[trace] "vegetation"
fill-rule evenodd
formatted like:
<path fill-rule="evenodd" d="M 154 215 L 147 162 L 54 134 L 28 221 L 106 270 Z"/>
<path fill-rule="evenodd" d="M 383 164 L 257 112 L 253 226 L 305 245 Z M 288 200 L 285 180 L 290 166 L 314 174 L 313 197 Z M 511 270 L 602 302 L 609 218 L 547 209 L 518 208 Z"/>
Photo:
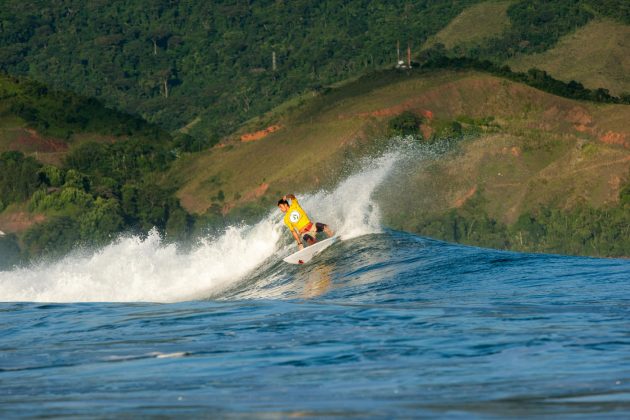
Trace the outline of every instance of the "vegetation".
<path fill-rule="evenodd" d="M 339 1 L 275 1 L 243 2 L 234 0 L 178 2 L 167 1 L 119 3 L 66 0 L 45 5 L 37 1 L 7 0 L 0 10 L 0 69 L 13 74 L 25 75 L 59 88 L 102 99 L 109 105 L 139 114 L 169 130 L 182 128 L 208 146 L 249 118 L 259 115 L 300 92 L 319 89 L 323 86 L 396 62 L 396 41 L 404 45 L 409 40 L 417 45 L 444 26 L 474 0 L 454 0 L 446 2 L 396 0 L 384 3 L 361 0 Z"/>
<path fill-rule="evenodd" d="M 116 137 L 131 136 L 152 141 L 165 139 L 169 137 L 166 132 L 138 117 L 104 107 L 97 99 L 84 97 L 68 92 L 53 90 L 38 82 L 22 78 L 0 75 L 0 116 L 13 115 L 18 117 L 25 121 L 28 126 L 36 130 L 41 134 L 65 140 L 69 140 L 74 133 L 90 133 Z"/>
<path fill-rule="evenodd" d="M 121 231 L 145 232 L 155 226 L 172 238 L 185 237 L 206 222 L 217 225 L 259 215 L 271 206 L 272 196 L 294 189 L 318 189 L 337 179 L 342 162 L 375 139 L 392 135 L 412 135 L 430 142 L 486 136 L 497 131 L 531 141 L 505 153 L 524 154 L 522 161 L 554 162 L 560 147 L 533 130 L 542 114 L 529 103 L 500 105 L 511 109 L 487 110 L 477 95 L 522 83 L 566 98 L 610 104 L 630 103 L 630 96 L 599 89 L 587 89 L 578 81 L 563 82 L 538 69 L 516 73 L 504 64 L 510 58 L 549 50 L 563 36 L 602 16 L 630 24 L 627 2 L 583 0 L 493 2 L 502 14 L 500 27 L 478 32 L 475 43 L 436 44 L 415 57 L 421 69 L 387 71 L 397 59 L 395 45 L 418 47 L 479 0 L 458 0 L 443 2 L 397 0 L 386 4 L 362 0 L 310 2 L 164 1 L 123 4 L 66 0 L 46 5 L 40 2 L 8 0 L 0 11 L 0 69 L 18 77 L 0 77 L 0 120 L 12 118 L 34 137 L 64 144 L 63 152 L 52 161 L 24 149 L 0 154 L 0 212 L 27 211 L 44 221 L 17 236 L 0 237 L 0 249 L 17 261 L 16 244 L 20 243 L 28 255 L 65 253 L 77 244 L 105 244 Z M 500 220 L 492 207 L 498 198 L 479 192 L 452 210 L 415 215 L 411 230 L 445 239 L 500 248 L 599 255 L 628 255 L 628 187 L 621 190 L 619 206 L 598 206 L 582 203 L 566 207 L 542 198 L 534 207 L 519 207 L 512 221 Z M 251 131 L 278 124 L 267 140 L 206 150 L 224 136 L 233 134 L 246 120 Z M 565 120 L 563 129 L 546 123 L 566 139 L 596 140 L 605 131 L 570 131 L 574 120 Z M 481 165 L 485 176 L 503 163 L 496 156 Z M 617 141 L 624 141 L 619 128 L 611 128 L 600 119 L 592 127 L 608 128 Z M 567 100 L 546 107 L 563 114 Z M 582 101 L 579 106 L 592 113 L 588 118 L 598 119 L 591 106 Z M 365 75 L 334 89 L 331 83 Z M 457 96 L 448 98 L 448 84 L 456 84 Z M 18 142 L 1 139 L 5 151 Z M 617 121 L 623 121 L 626 114 L 615 109 Z M 263 114 L 281 103 L 275 114 Z M 48 84 L 25 80 L 24 75 Z M 541 94 L 526 91 L 540 100 Z"/>
<path fill-rule="evenodd" d="M 454 242 L 500 249 L 509 249 L 527 252 L 557 253 L 571 255 L 581 255 L 621 257 L 630 255 L 630 183 L 621 191 L 619 205 L 597 209 L 585 204 L 581 204 L 569 210 L 565 210 L 544 206 L 533 211 L 522 214 L 514 224 L 506 225 L 488 216 L 480 204 L 483 199 L 479 194 L 459 209 L 454 209 L 442 215 L 424 215 L 414 230 L 421 234 Z"/>
<path fill-rule="evenodd" d="M 364 0 L 338 1 L 280 1 L 240 2 L 235 0 L 179 2 L 167 1 L 119 3 L 66 0 L 45 5 L 35 1 L 7 0 L 0 11 L 0 69 L 16 75 L 25 75 L 55 87 L 102 99 L 109 105 L 140 115 L 168 130 L 180 129 L 198 139 L 196 147 L 205 148 L 232 131 L 244 121 L 261 114 L 300 92 L 317 91 L 328 84 L 393 64 L 396 59 L 395 45 L 399 40 L 403 48 L 410 42 L 414 50 L 478 0 L 454 0 L 446 2 L 395 0 L 386 4 Z M 482 44 L 458 50 L 458 55 L 488 59 L 501 63 L 513 55 L 544 51 L 556 43 L 560 37 L 582 26 L 595 17 L 607 17 L 628 23 L 630 19 L 627 1 L 561 0 L 551 2 L 542 0 L 513 2 L 507 11 L 510 23 L 498 37 L 485 39 Z"/>
<path fill-rule="evenodd" d="M 503 0 L 499 1 L 484 1 L 467 8 L 434 36 L 428 40 L 424 47 L 430 47 L 438 43 L 444 44 L 446 48 L 451 49 L 456 48 L 460 51 L 475 45 L 482 45 L 487 40 L 501 36 L 506 29 L 510 26 L 510 20 L 507 14 L 507 9 L 515 2 L 511 0 Z"/>
<path fill-rule="evenodd" d="M 630 80 L 627 76 L 627 70 L 630 66 L 630 57 L 627 40 L 630 39 L 630 25 L 618 23 L 609 19 L 601 20 L 597 19 L 590 22 L 585 26 L 570 34 L 565 36 L 552 48 L 542 53 L 522 55 L 510 59 L 507 63 L 514 69 L 522 71 L 535 67 L 546 71 L 556 78 L 565 81 L 578 80 L 587 87 L 592 88 L 604 87 L 617 95 L 630 92 Z"/>
<path fill-rule="evenodd" d="M 190 231 L 194 220 L 180 205 L 173 193 L 145 179 L 153 171 L 164 168 L 152 165 L 152 152 L 138 153 L 135 147 L 118 147 L 117 143 L 108 148 L 101 148 L 94 144 L 88 143 L 70 153 L 63 168 L 44 166 L 19 152 L 6 152 L 0 155 L 1 165 L 11 164 L 9 175 L 18 173 L 22 178 L 0 178 L 0 186 L 12 194 L 2 194 L 7 200 L 22 201 L 28 198 L 28 210 L 34 213 L 47 215 L 47 220 L 34 226 L 25 233 L 23 241 L 27 255 L 37 255 L 44 253 L 58 255 L 65 253 L 80 243 L 88 245 L 101 245 L 110 241 L 122 231 L 146 232 L 154 226 L 174 238 L 184 238 Z M 85 168 L 81 166 L 94 150 L 99 150 L 99 158 L 106 163 L 101 165 L 95 159 L 95 165 Z M 107 162 L 114 161 L 128 162 L 128 167 L 123 169 L 107 166 Z"/>
<path fill-rule="evenodd" d="M 9 269 L 14 266 L 20 263 L 22 258 L 21 251 L 17 239 L 15 235 L 6 235 L 4 236 L 0 236 L 0 254 L 3 258 L 0 258 L 0 270 Z"/>
<path fill-rule="evenodd" d="M 59 255 L 68 251 L 78 244 L 99 245 L 106 243 L 123 231 L 145 232 L 155 227 L 175 238 L 185 237 L 195 221 L 180 205 L 172 190 L 158 186 L 153 179 L 155 175 L 168 169 L 179 153 L 187 149 L 186 136 L 172 137 L 162 129 L 139 118 L 121 112 L 108 109 L 94 99 L 84 98 L 71 93 L 54 91 L 39 83 L 27 80 L 2 76 L 0 80 L 0 119 L 16 118 L 32 130 L 37 138 L 66 143 L 69 147 L 59 167 L 45 164 L 19 151 L 12 150 L 0 154 L 0 213 L 12 205 L 27 202 L 27 211 L 44 216 L 45 221 L 35 225 L 18 237 L 3 237 L 2 248 L 14 256 L 17 242 L 23 244 L 24 256 L 35 256 L 43 253 Z M 89 141 L 94 136 L 101 138 L 106 135 L 107 141 Z M 85 137 L 82 141 L 75 140 L 76 136 Z"/>
<path fill-rule="evenodd" d="M 39 172 L 41 164 L 31 157 L 25 157 L 22 153 L 14 151 L 0 153 L 0 211 L 10 204 L 23 201 L 27 199 L 39 188 L 42 183 L 42 178 Z"/>
<path fill-rule="evenodd" d="M 400 136 L 415 135 L 413 136 L 421 135 L 420 130 L 420 126 L 422 123 L 422 118 L 412 112 L 408 111 L 405 111 L 393 118 L 388 122 L 388 126 L 391 134 Z"/>
<path fill-rule="evenodd" d="M 606 89 L 600 88 L 593 90 L 585 88 L 582 84 L 576 81 L 563 82 L 552 77 L 544 71 L 535 68 L 529 69 L 526 73 L 514 72 L 508 65 L 499 66 L 487 60 L 480 60 L 464 57 L 452 57 L 446 54 L 440 43 L 432 48 L 423 52 L 421 67 L 425 69 L 438 69 L 442 68 L 459 70 L 464 69 L 477 69 L 518 82 L 526 84 L 533 87 L 556 95 L 574 99 L 605 103 L 621 103 L 630 104 L 630 99 L 629 95 L 614 96 Z"/>
<path fill-rule="evenodd" d="M 617 20 L 626 24 L 630 24 L 630 9 L 624 0 L 609 0 L 604 2 L 596 0 L 566 0 L 556 1 L 534 0 L 522 0 L 514 3 L 506 10 L 511 23 L 500 36 L 488 39 L 484 43 L 470 46 L 461 45 L 453 50 L 459 55 L 482 59 L 489 59 L 495 62 L 500 63 L 511 57 L 520 54 L 530 54 L 544 51 L 556 44 L 561 37 L 583 26 L 596 17 L 606 17 Z"/>

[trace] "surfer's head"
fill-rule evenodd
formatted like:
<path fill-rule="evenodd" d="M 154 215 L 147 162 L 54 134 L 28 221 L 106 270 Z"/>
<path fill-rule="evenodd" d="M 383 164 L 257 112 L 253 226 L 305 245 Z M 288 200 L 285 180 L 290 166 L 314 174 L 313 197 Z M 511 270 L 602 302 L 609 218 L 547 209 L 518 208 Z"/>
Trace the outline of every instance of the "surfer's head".
<path fill-rule="evenodd" d="M 289 208 L 290 207 L 288 201 L 283 199 L 280 199 L 278 202 L 278 206 L 283 213 L 287 211 Z"/>

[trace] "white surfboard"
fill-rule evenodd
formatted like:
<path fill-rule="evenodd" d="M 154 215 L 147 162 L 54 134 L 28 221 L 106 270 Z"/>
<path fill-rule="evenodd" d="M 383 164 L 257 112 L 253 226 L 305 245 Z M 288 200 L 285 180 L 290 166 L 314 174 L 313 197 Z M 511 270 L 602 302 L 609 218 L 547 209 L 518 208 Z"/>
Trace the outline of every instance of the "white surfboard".
<path fill-rule="evenodd" d="M 292 264 L 304 264 L 309 262 L 314 256 L 322 251 L 334 243 L 338 238 L 337 236 L 333 236 L 333 237 L 322 240 L 299 251 L 294 253 L 283 259 L 286 262 Z"/>

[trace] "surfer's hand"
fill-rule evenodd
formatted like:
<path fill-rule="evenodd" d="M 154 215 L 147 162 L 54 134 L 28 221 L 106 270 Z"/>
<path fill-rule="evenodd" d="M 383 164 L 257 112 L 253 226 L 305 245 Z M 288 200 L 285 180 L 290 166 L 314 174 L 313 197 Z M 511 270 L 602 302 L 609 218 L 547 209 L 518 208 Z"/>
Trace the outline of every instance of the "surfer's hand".
<path fill-rule="evenodd" d="M 301 250 L 305 249 L 304 248 L 304 245 L 301 243 L 298 244 L 298 249 Z"/>

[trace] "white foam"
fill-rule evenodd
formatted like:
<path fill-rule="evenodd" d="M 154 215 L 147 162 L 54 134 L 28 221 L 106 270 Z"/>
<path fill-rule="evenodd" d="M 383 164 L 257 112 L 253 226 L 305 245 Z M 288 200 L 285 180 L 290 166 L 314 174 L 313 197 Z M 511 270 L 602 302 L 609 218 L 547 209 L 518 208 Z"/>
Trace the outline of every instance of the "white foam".
<path fill-rule="evenodd" d="M 129 301 L 171 302 L 210 296 L 246 274 L 275 253 L 280 236 L 276 222 L 266 219 L 252 227 L 230 228 L 216 240 L 206 239 L 190 252 L 180 254 L 174 244 L 164 244 L 158 233 L 154 230 L 144 239 L 137 237 L 123 238 L 89 256 L 70 255 L 57 262 L 49 263 L 43 262 L 31 267 L 0 273 L 0 300 L 9 301 L 75 302 L 102 301 L 114 302 Z"/>
<path fill-rule="evenodd" d="M 275 208 L 268 216 L 253 226 L 230 227 L 221 236 L 205 238 L 190 251 L 180 252 L 175 244 L 165 244 L 155 229 L 145 238 L 125 237 L 88 255 L 76 253 L 54 262 L 41 262 L 28 267 L 0 273 L 0 301 L 75 302 L 128 302 L 132 301 L 171 302 L 211 297 L 232 286 L 277 253 L 287 253 L 290 236 L 282 224 L 282 214 Z M 371 198 L 374 191 L 385 178 L 398 158 L 396 154 L 388 154 L 374 160 L 360 172 L 347 178 L 334 191 L 305 195 L 300 201 L 313 220 L 327 223 L 344 239 L 380 231 L 379 210 Z"/>
<path fill-rule="evenodd" d="M 399 153 L 387 153 L 365 165 L 362 171 L 351 176 L 339 184 L 334 191 L 330 193 L 322 191 L 306 197 L 301 201 L 305 209 L 312 209 L 309 213 L 311 219 L 329 224 L 342 239 L 349 239 L 368 234 L 381 232 L 380 212 L 377 204 L 373 201 L 372 196 L 377 187 L 381 184 L 389 173 L 399 157 Z"/>

